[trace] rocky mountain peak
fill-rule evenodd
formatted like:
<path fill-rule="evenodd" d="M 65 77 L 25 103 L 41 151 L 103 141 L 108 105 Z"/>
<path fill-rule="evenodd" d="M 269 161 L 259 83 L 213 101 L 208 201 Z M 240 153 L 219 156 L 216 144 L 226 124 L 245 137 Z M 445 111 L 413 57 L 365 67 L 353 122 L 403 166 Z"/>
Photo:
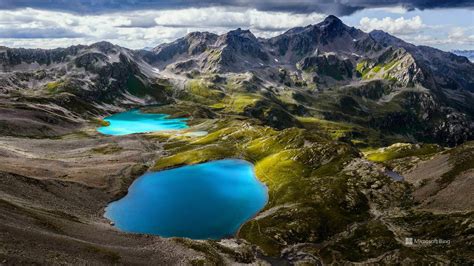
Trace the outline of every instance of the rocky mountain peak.
<path fill-rule="evenodd" d="M 243 30 L 240 28 L 236 28 L 238 29 L 228 32 L 231 34 L 233 34 L 247 37 L 248 38 L 255 38 L 255 37 L 251 31 L 247 29 L 248 30 Z"/>
<path fill-rule="evenodd" d="M 206 41 L 204 42 L 210 41 L 214 41 L 217 39 L 218 35 L 213 33 L 207 32 L 191 32 L 185 36 L 185 39 L 189 41 L 187 42 L 199 41 L 201 42 Z"/>
<path fill-rule="evenodd" d="M 317 28 L 322 31 L 346 31 L 351 29 L 352 28 L 346 25 L 338 18 L 335 16 L 331 15 L 327 17 L 320 23 L 314 25 L 315 28 Z"/>
<path fill-rule="evenodd" d="M 361 31 L 346 25 L 338 18 L 331 15 L 321 22 L 317 24 L 291 29 L 283 34 L 267 40 L 275 52 L 276 50 L 279 56 L 285 56 L 285 61 L 296 62 L 307 56 L 312 55 L 317 48 L 322 52 L 334 52 L 352 54 L 357 50 L 354 46 L 358 40 L 367 38 L 367 34 Z"/>
<path fill-rule="evenodd" d="M 229 32 L 220 36 L 216 44 L 217 47 L 221 47 L 222 51 L 221 58 L 222 56 L 222 63 L 227 64 L 231 62 L 237 62 L 236 59 L 238 57 L 242 57 L 257 58 L 264 61 L 268 59 L 268 56 L 265 52 L 261 42 L 248 30 L 243 30 L 240 28 Z"/>
<path fill-rule="evenodd" d="M 344 24 L 339 18 L 333 15 L 330 15 L 324 19 L 320 24 L 324 25 L 339 24 Z"/>
<path fill-rule="evenodd" d="M 226 43 L 228 44 L 234 42 L 250 41 L 251 42 L 258 42 L 258 40 L 253 34 L 250 30 L 243 30 L 239 27 L 238 29 L 227 32 L 229 33 L 224 34 L 219 37 L 219 43 L 221 44 Z"/>
<path fill-rule="evenodd" d="M 109 42 L 105 41 L 99 41 L 101 42 L 97 42 L 90 45 L 90 47 L 92 47 L 106 50 L 111 49 L 112 49 L 116 46 L 115 45 Z"/>
<path fill-rule="evenodd" d="M 218 35 L 212 33 L 206 32 L 192 32 L 194 33 L 189 33 L 185 38 L 185 43 L 184 47 L 187 47 L 187 52 L 189 55 L 193 55 L 204 52 L 209 46 L 214 44 L 216 41 L 218 37 Z"/>

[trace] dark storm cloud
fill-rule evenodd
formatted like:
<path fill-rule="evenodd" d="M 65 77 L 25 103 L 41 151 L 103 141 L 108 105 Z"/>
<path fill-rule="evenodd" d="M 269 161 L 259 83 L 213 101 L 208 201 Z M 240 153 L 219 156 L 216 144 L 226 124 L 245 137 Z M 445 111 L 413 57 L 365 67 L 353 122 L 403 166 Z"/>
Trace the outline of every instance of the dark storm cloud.
<path fill-rule="evenodd" d="M 209 0 L 114 0 L 0 0 L 0 9 L 15 9 L 28 7 L 51 10 L 58 10 L 77 13 L 103 13 L 130 10 L 169 9 L 176 9 L 196 7 L 205 7 L 214 6 L 231 7 L 254 8 L 263 11 L 275 11 L 301 13 L 317 12 L 321 13 L 341 15 L 348 15 L 358 10 L 368 8 L 402 6 L 409 9 L 462 8 L 474 8 L 474 0 L 356 0 L 352 1 L 346 0 L 296 0 L 292 1 L 288 0 Z"/>

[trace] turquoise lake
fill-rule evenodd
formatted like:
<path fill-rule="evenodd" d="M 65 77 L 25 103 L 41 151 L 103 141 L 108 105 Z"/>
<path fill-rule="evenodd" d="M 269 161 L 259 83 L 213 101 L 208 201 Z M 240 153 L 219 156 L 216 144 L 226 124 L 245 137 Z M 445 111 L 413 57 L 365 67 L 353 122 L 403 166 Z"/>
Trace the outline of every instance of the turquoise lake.
<path fill-rule="evenodd" d="M 97 128 L 100 133 L 108 135 L 126 135 L 136 133 L 142 133 L 169 130 L 176 130 L 188 128 L 187 123 L 186 125 L 187 118 L 169 118 L 169 115 L 163 114 L 153 114 L 143 113 L 138 110 L 131 110 L 131 111 L 119 113 L 105 118 L 104 120 L 110 123 L 110 125 Z"/>
<path fill-rule="evenodd" d="M 265 205 L 268 199 L 267 187 L 255 177 L 253 165 L 243 160 L 227 159 L 156 172 L 149 172 L 138 178 L 130 187 L 127 195 L 123 198 L 108 205 L 105 212 L 105 217 L 113 221 L 116 227 L 124 231 L 129 232 L 152 234 L 167 237 L 188 237 L 194 239 L 218 239 L 234 235 L 243 223 L 255 216 Z"/>

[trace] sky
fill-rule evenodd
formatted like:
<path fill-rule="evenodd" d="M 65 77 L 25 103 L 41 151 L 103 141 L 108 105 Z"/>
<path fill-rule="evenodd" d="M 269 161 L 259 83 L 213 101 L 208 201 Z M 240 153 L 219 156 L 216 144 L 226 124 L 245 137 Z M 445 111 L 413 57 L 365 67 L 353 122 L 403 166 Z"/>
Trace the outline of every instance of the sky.
<path fill-rule="evenodd" d="M 207 31 L 221 34 L 236 28 L 250 29 L 256 36 L 266 38 L 278 35 L 292 27 L 319 23 L 329 14 L 337 15 L 347 25 L 356 27 L 368 32 L 376 29 L 383 30 L 404 40 L 415 44 L 432 46 L 443 50 L 464 49 L 474 50 L 474 0 L 292 0 L 128 0 L 0 0 L 0 45 L 11 47 L 40 48 L 53 48 L 81 44 L 89 44 L 99 41 L 108 41 L 118 45 L 134 49 L 154 47 L 163 42 L 170 42 L 194 31 Z"/>

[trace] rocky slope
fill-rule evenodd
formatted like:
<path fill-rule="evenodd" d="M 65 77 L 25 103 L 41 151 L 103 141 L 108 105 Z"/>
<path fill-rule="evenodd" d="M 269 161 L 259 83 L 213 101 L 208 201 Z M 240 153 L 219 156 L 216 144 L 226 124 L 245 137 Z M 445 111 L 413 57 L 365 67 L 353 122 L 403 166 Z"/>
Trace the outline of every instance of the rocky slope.
<path fill-rule="evenodd" d="M 114 112 L 133 106 L 153 104 L 159 102 L 164 103 L 168 101 L 167 91 L 169 84 L 156 79 L 155 70 L 147 64 L 133 51 L 110 44 L 105 41 L 88 46 L 81 45 L 50 50 L 34 49 L 20 49 L 0 48 L 0 63 L 1 67 L 0 78 L 0 111 L 3 123 L 0 127 L 0 131 L 6 134 L 19 134 L 25 136 L 43 135 L 52 136 L 69 132 L 67 129 L 84 122 L 88 119 L 107 113 Z"/>

